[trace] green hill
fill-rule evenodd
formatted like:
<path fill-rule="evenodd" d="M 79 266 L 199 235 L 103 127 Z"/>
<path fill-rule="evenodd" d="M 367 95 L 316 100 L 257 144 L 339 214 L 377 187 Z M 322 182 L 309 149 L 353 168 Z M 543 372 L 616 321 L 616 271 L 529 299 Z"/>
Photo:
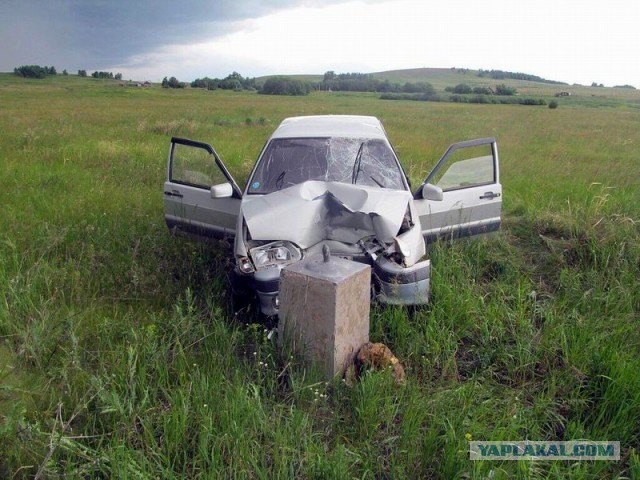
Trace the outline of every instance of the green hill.
<path fill-rule="evenodd" d="M 488 76 L 479 76 L 479 71 L 461 68 L 415 68 L 411 69 L 392 70 L 377 72 L 369 72 L 374 78 L 382 80 L 388 80 L 395 83 L 416 82 L 421 82 L 425 81 L 432 84 L 437 88 L 443 88 L 447 86 L 454 86 L 460 83 L 466 83 L 473 86 L 483 86 L 492 85 L 496 83 L 503 83 L 519 87 L 538 84 L 547 86 L 554 83 L 559 84 L 562 82 L 546 81 L 536 81 L 506 78 L 495 79 Z M 292 78 L 314 82 L 322 81 L 324 74 L 319 74 L 315 75 L 311 74 L 301 75 L 286 75 Z M 260 82 L 264 81 L 272 76 L 271 75 L 256 78 Z M 535 75 L 519 74 L 520 75 L 535 77 Z"/>
<path fill-rule="evenodd" d="M 630 103 L 637 105 L 640 101 L 640 91 L 629 87 L 594 87 L 575 84 L 571 85 L 556 82 L 552 79 L 543 79 L 534 75 L 509 72 L 502 72 L 516 76 L 538 78 L 534 80 L 527 80 L 516 78 L 492 78 L 486 70 L 484 76 L 479 76 L 480 71 L 461 68 L 415 68 L 375 72 L 371 72 L 374 78 L 398 83 L 413 82 L 427 82 L 433 85 L 437 91 L 443 91 L 447 87 L 453 87 L 461 83 L 465 83 L 472 87 L 494 87 L 499 84 L 504 84 L 510 87 L 516 88 L 519 94 L 534 97 L 553 97 L 562 91 L 570 94 L 562 99 L 564 104 L 574 104 L 578 103 L 592 106 L 617 105 L 621 103 Z M 313 82 L 321 82 L 324 74 L 285 75 L 295 79 Z M 258 85 L 272 76 L 257 77 Z"/>

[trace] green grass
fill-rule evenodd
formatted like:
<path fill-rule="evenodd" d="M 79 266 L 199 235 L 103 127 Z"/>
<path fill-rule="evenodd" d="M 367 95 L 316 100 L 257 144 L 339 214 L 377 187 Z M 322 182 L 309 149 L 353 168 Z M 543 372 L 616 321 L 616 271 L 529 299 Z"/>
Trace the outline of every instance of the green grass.
<path fill-rule="evenodd" d="M 220 91 L 119 88 L 118 82 L 64 77 L 30 80 L 0 74 L 0 162 L 2 214 L 0 218 L 0 478 L 119 478 L 577 478 L 637 478 L 640 474 L 640 222 L 640 163 L 638 157 L 640 110 L 627 106 L 588 108 L 591 96 L 558 110 L 510 105 L 467 105 L 378 100 L 376 95 L 317 93 L 300 99 Z M 162 222 L 162 189 L 170 135 L 181 135 L 212 143 L 242 184 L 269 133 L 286 116 L 325 113 L 371 114 L 381 118 L 415 186 L 419 183 L 451 142 L 474 137 L 498 137 L 504 198 L 504 229 L 493 237 L 433 249 L 433 302 L 414 313 L 401 308 L 373 308 L 370 338 L 387 343 L 407 369 L 407 387 L 396 387 L 386 373 L 371 373 L 351 388 L 339 381 L 328 384 L 268 341 L 263 326 L 240 321 L 231 311 L 227 295 L 229 262 L 224 245 L 194 243 L 170 236 Z M 620 462 L 469 462 L 466 435 L 478 440 L 564 440 L 580 438 L 621 441 L 623 458 Z"/>

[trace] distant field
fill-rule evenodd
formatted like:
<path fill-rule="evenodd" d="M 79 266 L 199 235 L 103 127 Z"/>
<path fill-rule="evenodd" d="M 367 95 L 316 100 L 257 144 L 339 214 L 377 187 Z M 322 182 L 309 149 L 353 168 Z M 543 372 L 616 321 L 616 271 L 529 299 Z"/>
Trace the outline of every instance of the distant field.
<path fill-rule="evenodd" d="M 379 100 L 376 94 L 317 92 L 305 97 L 278 97 L 242 92 L 123 87 L 118 82 L 70 76 L 31 81 L 0 73 L 0 200 L 4 210 L 0 218 L 0 478 L 117 478 L 540 478 L 640 478 L 640 112 L 638 91 L 536 84 L 516 87 L 522 92 L 570 90 L 577 95 L 559 100 L 559 109 L 514 105 L 477 105 Z M 500 234 L 477 241 L 433 248 L 433 304 L 419 311 L 374 307 L 371 319 L 371 340 L 385 342 L 407 368 L 408 386 L 397 388 L 385 372 L 369 374 L 353 388 L 339 381 L 326 385 L 294 359 L 282 358 L 260 325 L 247 323 L 251 315 L 234 315 L 228 297 L 228 256 L 224 243 L 198 244 L 170 236 L 163 223 L 162 192 L 170 136 L 184 136 L 213 144 L 241 185 L 270 132 L 286 116 L 328 113 L 375 115 L 381 119 L 414 185 L 418 185 L 451 142 L 492 135 L 498 138 L 504 196 L 504 226 Z M 470 462 L 466 439 L 483 440 L 620 440 L 623 457 L 620 462 Z M 464 75 L 442 70 L 425 79 L 440 89 L 464 81 Z"/>
<path fill-rule="evenodd" d="M 412 69 L 378 72 L 371 73 L 375 78 L 398 83 L 427 81 L 432 84 L 438 92 L 443 92 L 446 87 L 464 83 L 474 87 L 494 87 L 498 84 L 504 84 L 516 88 L 519 94 L 550 100 L 559 92 L 569 92 L 572 96 L 559 98 L 561 102 L 566 105 L 601 106 L 616 106 L 624 104 L 640 109 L 640 90 L 624 88 L 605 88 L 575 85 L 563 85 L 511 79 L 502 79 L 498 80 L 487 77 L 479 77 L 476 70 L 444 68 L 418 68 Z M 324 75 L 293 75 L 290 77 L 311 82 L 321 82 Z M 269 77 L 260 77 L 260 81 L 264 80 Z"/>
<path fill-rule="evenodd" d="M 413 69 L 379 72 L 373 74 L 376 78 L 387 79 L 393 82 L 407 82 L 429 81 L 435 88 L 444 90 L 445 86 L 454 86 L 460 83 L 466 83 L 472 86 L 485 86 L 497 83 L 513 84 L 512 82 L 522 85 L 523 82 L 516 81 L 501 81 L 497 82 L 491 79 L 476 77 L 476 71 L 469 70 L 464 73 L 457 70 L 446 68 L 417 68 Z"/>

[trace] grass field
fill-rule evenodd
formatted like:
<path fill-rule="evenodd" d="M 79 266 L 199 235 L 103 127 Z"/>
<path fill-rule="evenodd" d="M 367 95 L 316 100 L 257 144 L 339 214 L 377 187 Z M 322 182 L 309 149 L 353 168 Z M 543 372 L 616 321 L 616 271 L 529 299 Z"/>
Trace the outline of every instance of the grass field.
<path fill-rule="evenodd" d="M 640 478 L 640 110 L 635 97 L 620 102 L 598 101 L 588 93 L 560 103 L 560 108 L 381 101 L 374 95 L 318 92 L 306 97 L 276 97 L 239 92 L 120 87 L 115 81 L 61 77 L 30 81 L 0 74 L 0 329 L 0 478 L 504 478 Z M 368 374 L 352 388 L 337 380 L 327 385 L 295 359 L 283 357 L 267 338 L 263 326 L 236 319 L 227 300 L 229 258 L 224 244 L 201 244 L 170 236 L 163 223 L 162 188 L 170 136 L 179 135 L 212 143 L 241 184 L 270 133 L 285 116 L 326 113 L 371 114 L 380 118 L 416 186 L 450 143 L 478 136 L 498 137 L 504 198 L 503 231 L 487 239 L 433 248 L 433 302 L 415 313 L 399 308 L 373 308 L 370 337 L 387 344 L 407 368 L 407 386 L 396 387 L 387 372 Z M 623 458 L 618 462 L 470 462 L 467 438 L 479 440 L 620 440 Z M 613 96 L 613 89 L 592 89 Z"/>

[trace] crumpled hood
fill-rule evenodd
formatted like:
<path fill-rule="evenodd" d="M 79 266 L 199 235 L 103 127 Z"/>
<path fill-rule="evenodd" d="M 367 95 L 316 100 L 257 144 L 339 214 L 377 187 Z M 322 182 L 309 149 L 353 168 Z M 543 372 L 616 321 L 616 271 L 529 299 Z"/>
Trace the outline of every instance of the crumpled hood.
<path fill-rule="evenodd" d="M 323 240 L 333 240 L 355 245 L 362 238 L 373 235 L 380 241 L 387 244 L 393 242 L 400 228 L 412 196 L 408 191 L 393 190 L 334 182 L 308 181 L 282 190 L 264 195 L 245 195 L 242 201 L 241 211 L 253 240 L 285 240 L 293 242 L 305 250 Z"/>

